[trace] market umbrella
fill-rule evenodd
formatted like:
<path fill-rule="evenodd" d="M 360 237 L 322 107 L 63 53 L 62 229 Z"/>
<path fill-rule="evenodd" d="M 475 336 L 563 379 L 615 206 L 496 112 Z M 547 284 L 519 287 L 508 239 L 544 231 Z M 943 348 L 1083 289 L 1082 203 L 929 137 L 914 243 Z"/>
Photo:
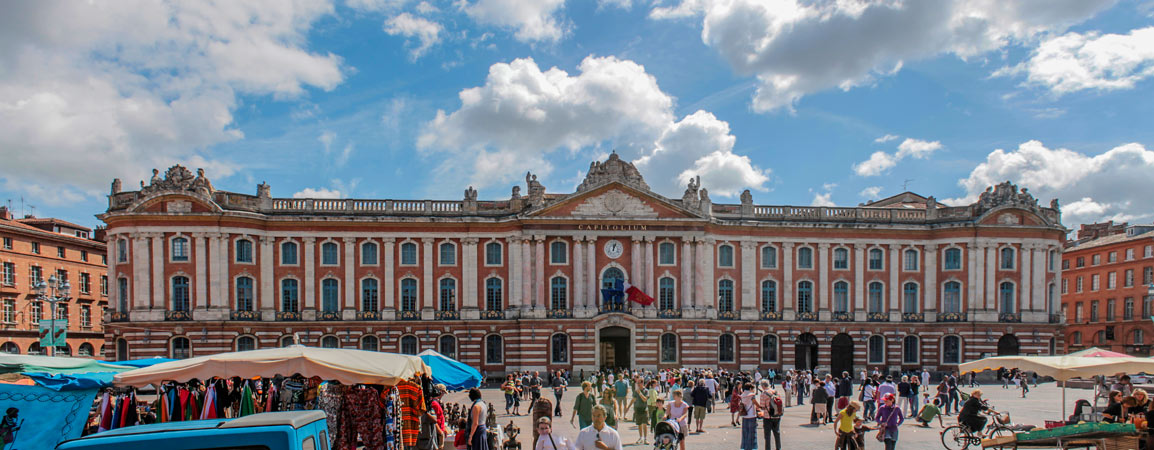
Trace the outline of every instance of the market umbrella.
<path fill-rule="evenodd" d="M 298 373 L 308 377 L 316 376 L 326 380 L 334 380 L 346 384 L 375 384 L 391 386 L 415 375 L 432 375 L 431 369 L 417 356 L 346 349 L 319 348 L 294 345 L 288 347 L 216 354 L 163 363 L 118 374 L 113 380 L 117 385 L 138 386 L 161 383 L 165 381 L 185 381 L 195 378 L 203 380 L 215 377 L 239 377 L 243 378 L 289 376 Z"/>
<path fill-rule="evenodd" d="M 15 373 L 32 372 L 54 374 L 66 374 L 104 372 L 124 372 L 132 369 L 132 367 L 122 366 L 85 358 L 57 357 L 30 355 L 0 355 L 0 373 Z"/>
<path fill-rule="evenodd" d="M 1065 381 L 1075 378 L 1087 378 L 1099 375 L 1122 373 L 1154 373 L 1154 359 L 1129 357 L 1087 356 L 1064 355 L 1060 356 L 997 356 L 959 364 L 960 373 L 978 372 L 1003 368 L 1017 368 L 1021 370 L 1034 372 L 1042 376 L 1049 376 L 1063 382 L 1063 394 L 1062 403 L 1064 416 L 1066 410 Z"/>
<path fill-rule="evenodd" d="M 447 389 L 455 391 L 477 387 L 481 386 L 482 374 L 475 368 L 430 349 L 417 354 L 433 371 L 432 379 L 436 383 L 444 384 Z"/>
<path fill-rule="evenodd" d="M 1066 356 L 1100 357 L 1129 357 L 1131 356 L 1124 353 L 1111 351 L 1096 347 L 1091 347 L 1089 348 L 1067 354 Z"/>

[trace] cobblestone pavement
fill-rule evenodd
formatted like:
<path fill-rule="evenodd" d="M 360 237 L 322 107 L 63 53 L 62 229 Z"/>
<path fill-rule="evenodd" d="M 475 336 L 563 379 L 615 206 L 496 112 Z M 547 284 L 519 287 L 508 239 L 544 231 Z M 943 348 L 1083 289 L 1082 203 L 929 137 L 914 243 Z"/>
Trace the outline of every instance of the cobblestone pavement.
<path fill-rule="evenodd" d="M 1056 420 L 1062 415 L 1061 388 L 1052 383 L 1044 383 L 1031 390 L 1024 400 L 1017 389 L 1002 389 L 1001 385 L 986 385 L 982 387 L 987 399 L 998 411 L 1010 413 L 1014 423 L 1041 426 L 1045 420 Z M 808 424 L 811 407 L 808 403 L 803 406 L 794 406 L 787 408 L 781 427 L 784 443 L 782 449 L 813 449 L 834 448 L 834 435 L 832 425 L 813 426 Z M 731 426 L 727 404 L 717 403 L 714 412 L 707 416 L 703 433 L 691 433 L 687 439 L 687 449 L 738 449 L 741 441 L 740 428 Z M 898 449 L 941 449 L 940 429 L 936 422 L 929 428 L 919 427 L 911 418 L 901 428 Z M 483 398 L 497 409 L 497 421 L 503 426 L 511 421 L 523 431 L 520 440 L 523 449 L 532 450 L 530 418 L 527 414 L 527 401 L 522 401 L 521 416 L 504 415 L 504 395 L 496 388 L 483 389 Z M 579 388 L 570 387 L 562 399 L 563 419 L 554 418 L 554 430 L 574 438 L 578 431 L 569 422 L 574 398 L 580 392 Z M 1091 399 L 1091 390 L 1070 388 L 1067 392 L 1067 415 L 1071 412 L 1075 400 L 1083 398 Z M 638 439 L 637 427 L 631 422 L 625 422 L 619 429 L 623 443 L 631 444 Z M 467 399 L 465 392 L 447 394 L 445 401 L 465 403 Z M 880 449 L 884 447 L 870 435 L 867 440 L 867 448 Z M 758 427 L 758 448 L 764 450 L 764 435 Z M 651 443 L 644 445 L 626 445 L 625 449 L 644 449 L 652 447 Z M 943 421 L 947 427 L 956 422 L 956 417 L 944 417 Z M 547 394 L 551 401 L 553 395 Z"/>

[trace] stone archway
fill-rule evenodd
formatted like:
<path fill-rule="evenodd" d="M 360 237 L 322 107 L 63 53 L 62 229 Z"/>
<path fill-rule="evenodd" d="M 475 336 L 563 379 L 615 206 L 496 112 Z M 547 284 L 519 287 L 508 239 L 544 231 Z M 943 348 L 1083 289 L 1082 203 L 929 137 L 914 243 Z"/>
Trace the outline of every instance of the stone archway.
<path fill-rule="evenodd" d="M 818 342 L 816 336 L 808 332 L 799 335 L 795 344 L 795 368 L 798 370 L 814 370 L 818 362 Z"/>
<path fill-rule="evenodd" d="M 1001 337 L 998 342 L 997 356 L 1014 356 L 1020 354 L 1020 344 L 1018 339 L 1015 335 L 1006 334 Z"/>
<path fill-rule="evenodd" d="M 853 372 L 854 356 L 855 348 L 852 337 L 844 333 L 840 333 L 833 337 L 831 344 L 831 368 L 830 372 L 836 376 L 840 376 L 844 372 L 849 372 L 852 376 Z"/>
<path fill-rule="evenodd" d="M 598 330 L 597 335 L 598 355 L 598 368 L 603 369 L 632 368 L 632 331 L 622 326 L 608 326 Z"/>

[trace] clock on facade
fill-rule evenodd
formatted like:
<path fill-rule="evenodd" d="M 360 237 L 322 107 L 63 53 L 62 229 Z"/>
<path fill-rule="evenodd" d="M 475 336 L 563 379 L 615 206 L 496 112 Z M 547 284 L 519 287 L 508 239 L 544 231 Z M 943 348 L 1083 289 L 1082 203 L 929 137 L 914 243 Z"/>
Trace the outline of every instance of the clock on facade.
<path fill-rule="evenodd" d="M 615 240 L 611 240 L 605 243 L 604 252 L 606 256 L 612 259 L 616 259 L 622 255 L 624 247 L 619 241 Z"/>

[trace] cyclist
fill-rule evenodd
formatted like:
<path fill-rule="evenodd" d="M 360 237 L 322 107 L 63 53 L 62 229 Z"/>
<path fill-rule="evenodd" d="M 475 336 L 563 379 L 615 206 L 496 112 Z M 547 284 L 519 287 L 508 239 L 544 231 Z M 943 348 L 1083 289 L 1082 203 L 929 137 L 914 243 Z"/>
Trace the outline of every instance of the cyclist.
<path fill-rule="evenodd" d="M 968 428 L 973 433 L 978 434 L 984 429 L 988 419 L 981 414 L 984 411 L 988 411 L 992 414 L 997 414 L 997 412 L 991 409 L 986 403 L 982 401 L 982 390 L 976 389 L 970 393 L 970 397 L 964 404 L 958 416 L 958 422 Z"/>

